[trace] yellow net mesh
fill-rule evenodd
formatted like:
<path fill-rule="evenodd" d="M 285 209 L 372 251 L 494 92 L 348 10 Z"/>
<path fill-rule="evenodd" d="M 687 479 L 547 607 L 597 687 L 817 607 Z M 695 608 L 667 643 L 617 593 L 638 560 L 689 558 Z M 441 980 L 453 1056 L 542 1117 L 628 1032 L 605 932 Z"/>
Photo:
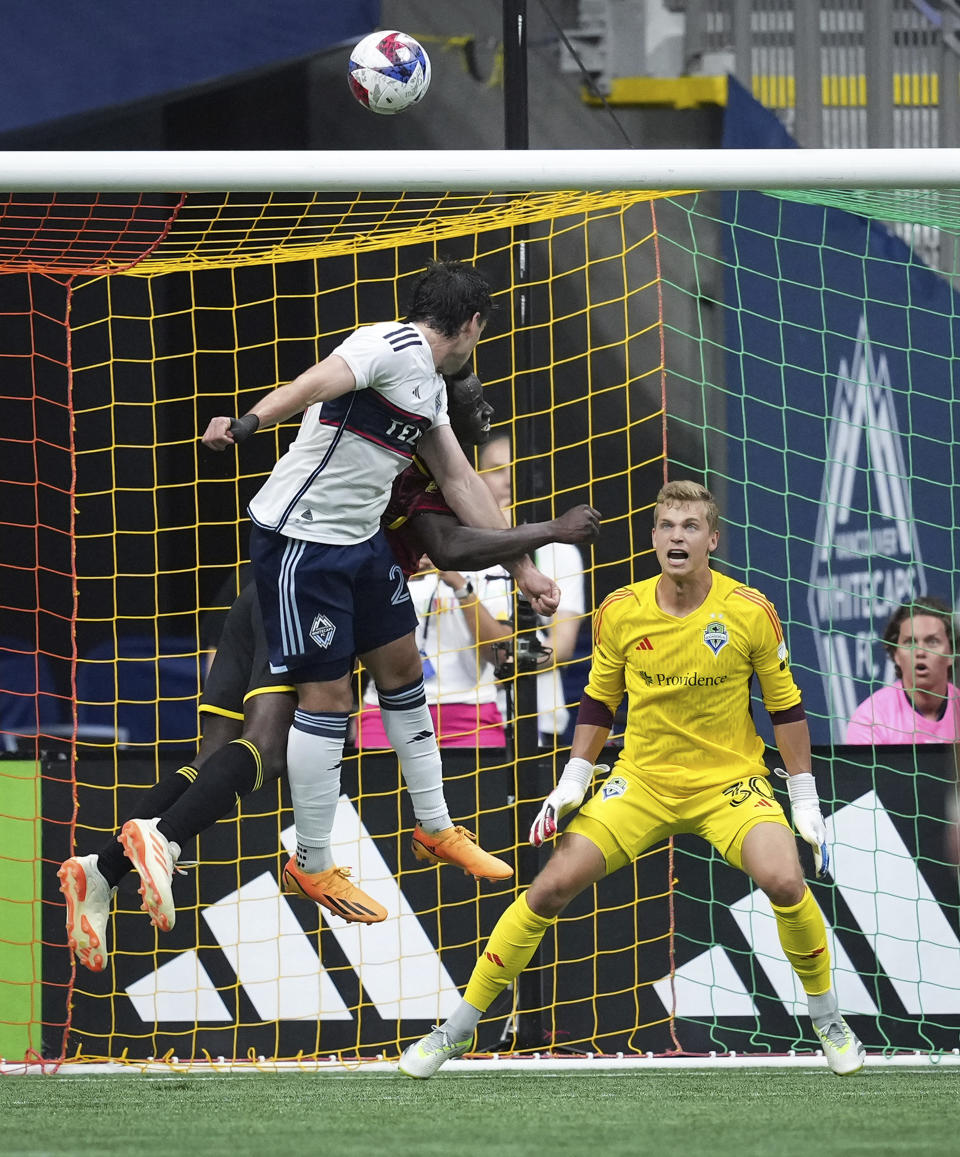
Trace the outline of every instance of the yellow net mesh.
<path fill-rule="evenodd" d="M 403 315 L 407 287 L 429 258 L 446 255 L 475 261 L 496 288 L 497 312 L 477 351 L 477 370 L 513 449 L 514 519 L 545 519 L 578 502 L 591 502 L 603 515 L 603 538 L 582 556 L 583 602 L 575 646 L 558 664 L 564 702 L 575 703 L 586 674 L 589 614 L 606 592 L 644 573 L 644 519 L 664 470 L 661 320 L 656 228 L 647 193 L 512 196 L 141 198 L 57 198 L 11 206 L 0 231 L 6 291 L 0 319 L 8 328 L 6 390 L 21 421 L 4 432 L 6 494 L 30 499 L 6 504 L 3 632 L 33 671 L 4 683 L 33 710 L 33 718 L 1 724 L 21 753 L 64 746 L 68 759 L 41 761 L 44 891 L 8 899 L 40 914 L 46 943 L 43 1005 L 0 1005 L 0 1051 L 120 1059 L 169 1056 L 204 1057 L 390 1056 L 448 1010 L 499 913 L 514 893 L 416 863 L 409 850 L 410 810 L 393 755 L 348 756 L 336 838 L 364 885 L 384 888 L 392 916 L 381 926 L 359 930 L 278 891 L 292 820 L 284 791 L 270 784 L 198 839 L 198 870 L 176 880 L 177 927 L 160 936 L 140 911 L 134 876 L 122 880 L 108 928 L 109 961 L 103 973 L 70 967 L 54 870 L 67 855 L 92 853 L 109 841 L 144 789 L 192 759 L 199 736 L 197 704 L 217 609 L 229 603 L 247 547 L 246 506 L 296 427 L 251 438 L 236 455 L 204 453 L 197 437 L 213 414 L 243 412 L 256 398 L 322 357 L 357 325 Z M 627 874 L 597 912 L 590 897 L 563 921 L 530 972 L 536 987 L 516 998 L 559 1040 L 600 1051 L 670 1046 L 667 1009 L 651 987 L 670 970 L 667 854 L 661 850 Z M 443 753 L 451 813 L 518 868 L 517 887 L 536 869 L 524 850 L 530 808 L 548 789 L 569 738 L 564 729 L 543 753 L 467 749 Z M 513 995 L 492 1012 L 480 1045 L 509 1036 Z M 530 311 L 519 316 L 517 251 L 524 243 Z M 37 953 L 37 932 L 0 933 L 10 951 Z M 8 992 L 20 997 L 37 979 L 19 957 Z M 624 984 L 624 952 L 635 962 Z M 0 858 L 17 857 L 0 839 Z"/>
<path fill-rule="evenodd" d="M 255 265 L 358 254 L 419 243 L 437 244 L 499 228 L 531 225 L 577 214 L 620 209 L 671 194 L 638 190 L 605 192 L 421 193 L 376 194 L 221 193 L 178 195 L 8 194 L 6 204 L 0 203 L 0 272 L 39 271 L 60 274 L 129 271 L 146 276 L 161 272 Z"/>

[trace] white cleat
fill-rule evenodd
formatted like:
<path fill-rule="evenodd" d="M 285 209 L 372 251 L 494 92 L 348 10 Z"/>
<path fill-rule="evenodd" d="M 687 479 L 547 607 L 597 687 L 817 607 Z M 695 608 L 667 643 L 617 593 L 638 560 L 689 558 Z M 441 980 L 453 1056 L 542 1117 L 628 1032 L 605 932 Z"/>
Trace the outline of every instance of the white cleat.
<path fill-rule="evenodd" d="M 820 1017 L 812 1021 L 814 1031 L 821 1043 L 825 1057 L 832 1072 L 838 1075 L 851 1075 L 861 1070 L 864 1065 L 867 1050 L 838 1013 L 830 1017 Z"/>
<path fill-rule="evenodd" d="M 65 920 L 68 943 L 77 960 L 88 969 L 99 972 L 105 969 L 109 953 L 106 947 L 106 931 L 112 897 L 116 890 L 111 888 L 97 867 L 98 855 L 94 853 L 86 856 L 68 858 L 57 871 L 61 893 L 65 896 L 66 912 Z"/>
<path fill-rule="evenodd" d="M 169 931 L 175 924 L 176 914 L 172 893 L 172 883 L 175 861 L 168 841 L 157 829 L 158 819 L 131 819 L 124 824 L 119 837 L 125 853 L 140 877 L 141 882 L 139 892 L 143 901 L 140 908 L 148 913 L 152 924 L 162 931 Z"/>
<path fill-rule="evenodd" d="M 445 1029 L 438 1026 L 434 1026 L 433 1030 L 427 1035 L 409 1046 L 401 1056 L 398 1068 L 399 1072 L 416 1079 L 425 1079 L 434 1075 L 447 1060 L 463 1056 L 471 1046 L 473 1039 L 473 1033 L 464 1041 L 453 1042 Z"/>

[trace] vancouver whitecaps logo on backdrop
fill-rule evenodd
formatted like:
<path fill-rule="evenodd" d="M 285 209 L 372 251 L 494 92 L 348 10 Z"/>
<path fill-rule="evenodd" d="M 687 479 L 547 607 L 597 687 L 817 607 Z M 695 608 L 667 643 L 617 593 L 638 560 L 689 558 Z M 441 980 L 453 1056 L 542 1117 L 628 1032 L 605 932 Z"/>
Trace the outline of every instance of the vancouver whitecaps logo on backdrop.
<path fill-rule="evenodd" d="M 808 604 L 835 742 L 843 739 L 846 723 L 859 702 L 872 692 L 871 682 L 889 679 L 877 639 L 894 607 L 926 590 L 920 549 L 914 523 L 910 489 L 887 359 L 883 351 L 875 354 L 867 334 L 866 317 L 861 315 L 851 363 L 841 357 L 836 379 L 817 529 L 812 558 Z"/>

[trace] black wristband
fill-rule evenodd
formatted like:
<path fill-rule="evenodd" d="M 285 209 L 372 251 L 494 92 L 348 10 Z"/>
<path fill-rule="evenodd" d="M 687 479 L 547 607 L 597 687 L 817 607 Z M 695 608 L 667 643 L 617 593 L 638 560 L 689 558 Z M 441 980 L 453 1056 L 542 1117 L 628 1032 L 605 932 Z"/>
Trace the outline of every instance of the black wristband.
<path fill-rule="evenodd" d="M 260 424 L 259 416 L 249 413 L 240 418 L 230 420 L 229 432 L 233 435 L 235 443 L 240 443 L 252 434 L 256 432 Z"/>

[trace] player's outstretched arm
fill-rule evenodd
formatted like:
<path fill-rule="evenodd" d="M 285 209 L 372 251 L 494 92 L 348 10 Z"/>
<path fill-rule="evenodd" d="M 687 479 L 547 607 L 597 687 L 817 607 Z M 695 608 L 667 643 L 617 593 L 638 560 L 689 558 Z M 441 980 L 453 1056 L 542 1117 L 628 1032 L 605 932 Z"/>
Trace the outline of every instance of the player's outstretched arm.
<path fill-rule="evenodd" d="M 463 525 L 486 529 L 507 530 L 505 518 L 490 491 L 467 460 L 448 424 L 431 429 L 421 438 L 418 451 L 441 490 L 447 503 Z M 556 612 L 560 599 L 560 590 L 556 583 L 537 569 L 527 554 L 518 560 L 507 564 L 507 568 L 537 613 L 549 617 Z"/>
<path fill-rule="evenodd" d="M 518 559 L 551 542 L 579 543 L 593 541 L 598 536 L 600 514 L 590 506 L 582 505 L 573 508 L 554 520 L 497 530 L 464 526 L 448 515 L 426 512 L 410 521 L 409 530 L 421 552 L 427 554 L 441 570 L 477 570 Z"/>
<path fill-rule="evenodd" d="M 579 544 L 596 540 L 599 536 L 601 514 L 596 509 L 586 504 L 581 504 L 569 509 L 555 519 L 543 524 L 552 536 L 548 541 L 572 544 Z"/>
<path fill-rule="evenodd" d="M 831 863 L 826 841 L 826 830 L 814 777 L 810 769 L 812 763 L 808 723 L 804 720 L 774 724 L 774 740 L 786 766 L 786 771 L 777 768 L 777 774 L 786 779 L 791 805 L 791 816 L 798 835 L 813 849 L 816 875 L 821 878 L 827 875 Z"/>
<path fill-rule="evenodd" d="M 290 383 L 277 387 L 254 405 L 243 417 L 218 416 L 211 419 L 202 438 L 204 446 L 218 451 L 240 442 L 260 428 L 283 422 L 316 402 L 331 400 L 355 388 L 356 380 L 352 371 L 342 357 L 333 354 L 306 370 Z"/>

